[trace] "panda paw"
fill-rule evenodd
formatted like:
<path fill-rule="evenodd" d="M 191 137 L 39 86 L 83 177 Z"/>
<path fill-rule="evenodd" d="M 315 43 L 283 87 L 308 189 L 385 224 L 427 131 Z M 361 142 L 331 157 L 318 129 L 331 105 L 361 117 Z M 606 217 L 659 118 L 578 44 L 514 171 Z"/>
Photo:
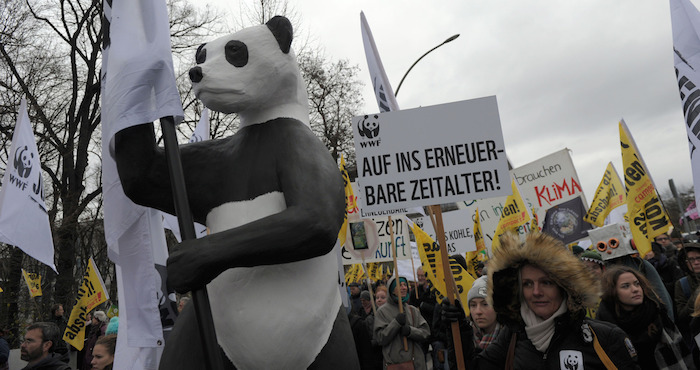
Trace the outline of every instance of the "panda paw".
<path fill-rule="evenodd" d="M 168 286 L 179 293 L 183 293 L 199 289 L 203 287 L 219 275 L 220 271 L 206 261 L 205 247 L 199 244 L 203 244 L 201 239 L 186 240 L 176 246 L 171 252 L 167 262 L 167 278 Z"/>

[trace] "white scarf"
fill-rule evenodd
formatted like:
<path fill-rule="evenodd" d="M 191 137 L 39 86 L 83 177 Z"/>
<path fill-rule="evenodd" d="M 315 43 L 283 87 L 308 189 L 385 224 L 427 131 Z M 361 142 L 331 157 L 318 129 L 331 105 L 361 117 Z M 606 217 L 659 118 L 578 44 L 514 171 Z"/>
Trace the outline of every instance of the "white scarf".
<path fill-rule="evenodd" d="M 564 298 L 558 310 L 548 319 L 544 320 L 539 317 L 529 308 L 525 302 L 521 302 L 521 315 L 526 325 L 525 329 L 528 337 L 538 351 L 543 352 L 547 350 L 555 331 L 554 319 L 559 316 L 567 312 L 567 299 Z"/>

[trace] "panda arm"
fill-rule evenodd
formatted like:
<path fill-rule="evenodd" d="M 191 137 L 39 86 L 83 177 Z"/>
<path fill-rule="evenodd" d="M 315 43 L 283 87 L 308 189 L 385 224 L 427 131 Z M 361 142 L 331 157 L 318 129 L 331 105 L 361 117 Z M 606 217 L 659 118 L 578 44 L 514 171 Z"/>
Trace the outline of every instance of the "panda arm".
<path fill-rule="evenodd" d="M 131 200 L 138 204 L 171 212 L 172 206 L 172 199 L 169 182 L 163 180 L 168 178 L 164 152 L 156 146 L 153 124 L 148 123 L 127 128 L 118 132 L 115 136 L 115 157 L 117 168 L 124 192 Z"/>
<path fill-rule="evenodd" d="M 235 267 L 246 267 L 294 262 L 328 254 L 334 247 L 338 232 L 343 221 L 345 209 L 343 183 L 339 170 L 325 148 L 317 138 L 313 137 L 286 144 L 274 143 L 279 151 L 276 170 L 287 208 L 282 211 L 232 229 L 222 231 L 199 239 L 184 241 L 172 252 L 168 260 L 168 281 L 177 291 L 186 291 L 203 286 L 227 269 Z"/>
<path fill-rule="evenodd" d="M 134 203 L 141 205 L 158 209 L 171 214 L 175 214 L 171 184 L 169 180 L 169 171 L 166 160 L 164 149 L 157 146 L 155 136 L 153 123 L 148 123 L 131 127 L 118 132 L 115 137 L 115 157 L 118 171 L 124 192 Z M 185 158 L 200 158 L 203 145 L 192 145 L 181 146 L 181 156 L 183 164 L 183 172 L 192 176 L 186 176 L 186 187 L 189 189 L 195 186 L 192 179 L 202 177 L 201 173 L 205 166 L 201 166 Z M 193 198 L 206 193 L 190 192 L 188 194 L 193 213 L 197 222 L 204 223 L 204 219 L 206 210 L 195 208 L 205 203 Z"/>

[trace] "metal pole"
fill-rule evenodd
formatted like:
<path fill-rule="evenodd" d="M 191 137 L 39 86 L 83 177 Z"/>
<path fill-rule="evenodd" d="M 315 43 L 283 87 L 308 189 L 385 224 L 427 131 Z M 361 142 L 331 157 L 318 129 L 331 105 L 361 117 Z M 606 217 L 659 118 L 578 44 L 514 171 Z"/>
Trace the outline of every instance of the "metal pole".
<path fill-rule="evenodd" d="M 402 78 L 394 94 L 395 98 L 397 96 L 400 88 L 403 82 L 408 74 L 418 62 L 430 53 L 441 46 L 454 40 L 460 36 L 461 35 L 457 34 L 450 37 L 438 45 L 429 50 L 425 53 L 412 64 Z"/>
<path fill-rule="evenodd" d="M 180 229 L 182 240 L 196 239 L 196 233 L 194 227 L 194 222 L 189 205 L 182 166 L 173 117 L 165 117 L 160 119 L 163 135 L 166 158 L 168 165 L 173 194 L 174 205 Z M 203 348 L 206 369 L 223 370 L 224 366 L 220 352 L 215 330 L 210 304 L 206 287 L 192 291 L 192 299 L 199 328 L 200 341 Z"/>

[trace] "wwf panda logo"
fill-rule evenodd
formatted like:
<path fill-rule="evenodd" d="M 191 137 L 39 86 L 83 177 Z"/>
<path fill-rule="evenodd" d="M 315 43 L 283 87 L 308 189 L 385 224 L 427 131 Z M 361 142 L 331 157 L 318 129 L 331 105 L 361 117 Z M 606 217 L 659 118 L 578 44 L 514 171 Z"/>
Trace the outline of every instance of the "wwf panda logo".
<path fill-rule="evenodd" d="M 24 178 L 28 178 L 31 172 L 33 164 L 33 153 L 29 152 L 27 145 L 17 149 L 15 155 L 14 163 L 14 167 L 20 177 Z"/>
<path fill-rule="evenodd" d="M 379 116 L 375 115 L 370 116 L 366 114 L 363 119 L 358 123 L 358 130 L 361 136 L 370 139 L 377 137 L 379 132 L 379 124 L 378 120 Z"/>
<path fill-rule="evenodd" d="M 572 350 L 562 350 L 559 355 L 560 359 L 560 370 L 584 370 L 583 357 L 582 353 L 580 351 Z"/>
<path fill-rule="evenodd" d="M 422 219 L 417 219 L 415 223 L 419 228 L 423 229 L 423 223 Z"/>

